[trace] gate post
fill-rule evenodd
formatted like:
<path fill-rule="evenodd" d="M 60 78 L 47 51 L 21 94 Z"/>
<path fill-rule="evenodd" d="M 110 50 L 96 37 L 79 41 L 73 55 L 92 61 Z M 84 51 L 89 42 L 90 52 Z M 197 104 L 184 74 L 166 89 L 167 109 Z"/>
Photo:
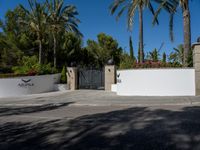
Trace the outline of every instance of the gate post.
<path fill-rule="evenodd" d="M 69 85 L 69 89 L 72 90 L 76 90 L 77 89 L 77 85 L 78 77 L 77 68 L 75 67 L 67 67 L 67 84 Z"/>
<path fill-rule="evenodd" d="M 193 49 L 194 47 L 193 52 L 193 63 L 195 70 L 195 78 L 196 92 L 196 96 L 200 95 L 200 41 L 199 41 L 195 44 L 193 44 Z"/>
<path fill-rule="evenodd" d="M 114 65 L 106 65 L 105 68 L 105 90 L 107 91 L 111 91 L 111 85 L 116 83 L 116 66 Z"/>

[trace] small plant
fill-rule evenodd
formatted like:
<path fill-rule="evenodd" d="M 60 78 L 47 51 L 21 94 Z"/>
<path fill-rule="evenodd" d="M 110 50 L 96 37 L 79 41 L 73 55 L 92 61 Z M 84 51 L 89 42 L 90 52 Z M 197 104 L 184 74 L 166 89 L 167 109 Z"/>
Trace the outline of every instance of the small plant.
<path fill-rule="evenodd" d="M 66 66 L 63 66 L 63 68 L 61 74 L 61 78 L 60 82 L 64 84 L 67 83 L 67 79 L 66 70 Z"/>

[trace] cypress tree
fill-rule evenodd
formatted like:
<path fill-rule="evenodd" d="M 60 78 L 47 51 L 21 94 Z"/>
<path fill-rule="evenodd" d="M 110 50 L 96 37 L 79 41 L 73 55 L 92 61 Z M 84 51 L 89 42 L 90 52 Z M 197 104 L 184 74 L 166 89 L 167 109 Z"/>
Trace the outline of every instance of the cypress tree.
<path fill-rule="evenodd" d="M 163 53 L 162 62 L 165 63 L 166 63 L 166 53 L 165 52 Z"/>
<path fill-rule="evenodd" d="M 139 64 L 140 62 L 140 48 L 138 46 L 138 58 L 137 56 L 138 59 Z"/>
<path fill-rule="evenodd" d="M 132 37 L 130 35 L 129 41 L 130 55 L 130 56 L 134 61 L 134 52 L 132 40 Z"/>

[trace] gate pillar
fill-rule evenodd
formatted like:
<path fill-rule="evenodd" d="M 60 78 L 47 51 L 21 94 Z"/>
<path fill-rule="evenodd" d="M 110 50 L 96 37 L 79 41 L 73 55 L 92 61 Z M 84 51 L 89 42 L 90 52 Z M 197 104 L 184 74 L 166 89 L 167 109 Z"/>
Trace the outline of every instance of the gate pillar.
<path fill-rule="evenodd" d="M 116 66 L 114 65 L 108 65 L 106 66 L 105 67 L 105 90 L 107 91 L 111 91 L 111 85 L 116 83 Z"/>
<path fill-rule="evenodd" d="M 199 96 L 200 94 L 200 41 L 199 41 L 195 44 L 193 44 L 193 49 L 194 47 L 193 52 L 193 63 L 195 70 L 195 79 L 196 91 L 196 95 Z"/>
<path fill-rule="evenodd" d="M 78 80 L 77 77 L 78 79 L 77 68 L 75 67 L 67 67 L 67 83 L 69 87 L 70 90 L 76 90 L 77 88 L 77 84 Z"/>

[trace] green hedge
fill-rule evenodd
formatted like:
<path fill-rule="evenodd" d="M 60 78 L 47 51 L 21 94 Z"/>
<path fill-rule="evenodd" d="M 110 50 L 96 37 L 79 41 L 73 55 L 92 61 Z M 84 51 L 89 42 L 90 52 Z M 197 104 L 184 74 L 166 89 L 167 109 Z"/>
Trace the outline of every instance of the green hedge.
<path fill-rule="evenodd" d="M 0 78 L 9 78 L 18 77 L 27 76 L 29 75 L 19 74 L 10 73 L 6 74 L 0 74 Z"/>

